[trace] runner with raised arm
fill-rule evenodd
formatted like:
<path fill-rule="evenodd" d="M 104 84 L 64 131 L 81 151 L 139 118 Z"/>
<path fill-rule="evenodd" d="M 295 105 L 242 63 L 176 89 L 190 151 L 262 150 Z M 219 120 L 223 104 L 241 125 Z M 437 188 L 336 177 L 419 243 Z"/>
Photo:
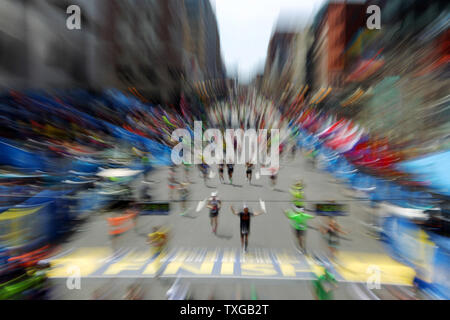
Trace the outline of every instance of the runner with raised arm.
<path fill-rule="evenodd" d="M 253 216 L 257 216 L 263 213 L 264 213 L 264 211 L 256 212 L 253 213 L 249 211 L 248 206 L 244 204 L 243 209 L 242 211 L 238 213 L 234 210 L 233 206 L 230 206 L 232 213 L 240 217 L 240 229 L 241 245 L 243 252 L 247 252 L 248 246 L 248 239 L 250 232 L 250 217 Z"/>

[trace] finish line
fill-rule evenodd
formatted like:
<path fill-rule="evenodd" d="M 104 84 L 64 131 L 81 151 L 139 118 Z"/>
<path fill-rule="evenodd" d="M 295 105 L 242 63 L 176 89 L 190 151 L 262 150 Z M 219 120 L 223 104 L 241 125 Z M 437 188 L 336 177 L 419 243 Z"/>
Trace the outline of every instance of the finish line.
<path fill-rule="evenodd" d="M 90 248 L 86 247 L 70 251 L 66 254 L 47 259 L 52 267 L 48 274 L 49 278 L 73 278 L 78 276 L 82 278 L 154 278 L 229 279 L 292 280 L 313 280 L 321 268 L 312 259 L 293 250 L 254 249 L 243 255 L 238 248 L 176 248 L 163 255 L 152 255 L 150 250 L 121 249 L 114 254 L 111 248 L 105 247 Z M 332 271 L 339 282 L 366 282 L 370 275 L 366 273 L 367 266 L 377 265 L 381 271 L 381 284 L 411 285 L 415 274 L 414 270 L 395 261 L 383 254 L 372 254 L 353 252 L 343 252 L 339 260 L 346 266 L 332 264 Z"/>

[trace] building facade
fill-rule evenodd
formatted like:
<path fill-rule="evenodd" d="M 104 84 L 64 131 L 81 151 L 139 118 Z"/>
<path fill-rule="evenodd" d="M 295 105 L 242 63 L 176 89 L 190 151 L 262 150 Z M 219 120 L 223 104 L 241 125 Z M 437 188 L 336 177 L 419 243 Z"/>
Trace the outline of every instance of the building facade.
<path fill-rule="evenodd" d="M 179 96 L 188 83 L 210 79 L 223 78 L 225 72 L 220 52 L 220 42 L 215 15 L 208 1 L 169 0 L 165 1 L 152 0 L 144 1 L 122 0 L 44 0 L 40 1 L 24 0 L 3 0 L 0 4 L 0 89 L 41 89 L 48 90 L 57 89 L 82 88 L 98 90 L 113 88 L 124 90 L 132 90 L 152 101 L 160 103 L 178 101 Z M 66 26 L 66 21 L 69 16 L 66 11 L 70 5 L 78 5 L 81 10 L 81 30 L 69 30 Z"/>
<path fill-rule="evenodd" d="M 363 3 L 357 3 L 341 1 L 326 3 L 316 16 L 313 24 L 312 31 L 314 41 L 312 47 L 311 62 L 313 66 L 312 71 L 313 89 L 317 90 L 324 87 L 332 87 L 338 89 L 342 87 L 344 82 L 346 72 L 347 62 L 345 58 L 345 51 L 348 45 L 357 31 L 365 25 L 367 17 L 365 11 L 367 6 Z"/>
<path fill-rule="evenodd" d="M 105 0 L 94 1 L 83 0 L 73 1 L 58 1 L 54 0 L 40 1 L 18 0 L 3 0 L 0 5 L 0 43 L 2 50 L 0 61 L 0 89 L 19 89 L 24 88 L 43 89 L 71 87 L 95 87 L 104 82 L 104 78 L 108 78 L 108 71 L 100 68 L 108 69 L 102 62 L 108 49 L 102 40 L 102 26 L 105 22 L 102 10 L 106 4 Z M 82 30 L 70 30 L 66 28 L 67 7 L 72 4 L 76 4 L 83 7 Z"/>
<path fill-rule="evenodd" d="M 303 28 L 302 30 L 288 31 L 276 31 L 273 35 L 269 44 L 263 79 L 262 79 L 264 89 L 269 95 L 275 98 L 281 98 L 288 101 L 296 96 L 306 84 L 307 78 L 306 65 L 308 49 L 311 42 L 310 32 L 308 28 Z"/>

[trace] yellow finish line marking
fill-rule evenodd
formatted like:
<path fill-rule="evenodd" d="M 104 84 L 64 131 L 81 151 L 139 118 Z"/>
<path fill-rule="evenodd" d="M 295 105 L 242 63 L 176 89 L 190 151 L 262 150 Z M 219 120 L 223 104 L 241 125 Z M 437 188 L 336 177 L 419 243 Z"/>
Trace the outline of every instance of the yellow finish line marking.
<path fill-rule="evenodd" d="M 415 274 L 415 270 L 396 261 L 387 255 L 383 254 L 373 254 L 357 252 L 339 252 L 337 255 L 337 259 L 340 263 L 333 263 L 336 270 L 345 280 L 355 282 L 367 282 L 371 277 L 379 275 L 379 280 L 381 284 L 404 285 L 412 285 Z"/>
<path fill-rule="evenodd" d="M 181 249 L 174 251 L 174 255 L 164 253 L 155 258 L 150 251 L 133 251 L 109 263 L 113 251 L 108 247 L 93 247 L 91 248 L 79 248 L 64 256 L 53 259 L 49 259 L 52 267 L 48 274 L 50 278 L 65 278 L 77 275 L 84 277 L 94 276 L 103 277 L 111 276 L 116 277 L 125 276 L 129 277 L 154 276 L 160 272 L 162 276 L 201 276 L 233 277 L 248 276 L 266 278 L 304 278 L 306 274 L 313 272 L 318 275 L 322 274 L 323 267 L 315 263 L 310 257 L 297 254 L 287 251 L 272 251 L 272 261 L 266 249 L 240 257 L 238 249 Z M 373 254 L 357 252 L 338 252 L 337 258 L 338 263 L 333 263 L 334 270 L 346 281 L 353 282 L 366 282 L 378 272 L 380 284 L 411 285 L 415 274 L 413 269 L 396 261 L 384 254 Z"/>

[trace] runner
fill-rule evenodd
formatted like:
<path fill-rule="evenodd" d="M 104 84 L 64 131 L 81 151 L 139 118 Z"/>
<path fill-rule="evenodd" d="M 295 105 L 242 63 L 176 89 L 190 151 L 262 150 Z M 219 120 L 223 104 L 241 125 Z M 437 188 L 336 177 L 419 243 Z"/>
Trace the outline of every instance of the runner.
<path fill-rule="evenodd" d="M 292 186 L 290 190 L 290 193 L 294 196 L 293 203 L 297 208 L 303 208 L 305 207 L 304 200 L 304 185 L 302 181 L 303 180 L 300 180 Z"/>
<path fill-rule="evenodd" d="M 304 184 L 302 180 L 298 180 L 291 188 L 291 190 L 297 191 L 305 189 L 304 188 Z"/>
<path fill-rule="evenodd" d="M 277 177 L 278 169 L 274 168 L 270 168 L 271 172 L 270 179 L 271 189 L 274 190 L 275 190 L 275 186 L 277 181 Z"/>
<path fill-rule="evenodd" d="M 175 174 L 175 167 L 176 166 L 172 165 L 169 170 L 168 184 L 169 188 L 169 192 L 170 200 L 173 200 L 173 194 L 176 187 L 178 183 L 177 183 Z"/>
<path fill-rule="evenodd" d="M 201 166 L 201 170 L 203 178 L 205 185 L 207 184 L 208 175 L 209 171 L 209 165 L 203 160 L 202 164 L 199 166 Z"/>
<path fill-rule="evenodd" d="M 337 282 L 334 276 L 325 268 L 323 268 L 323 273 L 319 276 L 317 276 L 317 279 L 313 281 L 314 294 L 316 299 L 319 300 L 332 300 L 333 298 L 333 294 L 332 290 L 333 288 L 337 288 Z"/>
<path fill-rule="evenodd" d="M 257 216 L 263 213 L 264 213 L 264 211 L 258 212 L 253 213 L 249 212 L 248 206 L 244 204 L 243 209 L 244 210 L 238 213 L 237 214 L 233 207 L 234 206 L 230 206 L 231 210 L 234 215 L 238 215 L 240 218 L 240 227 L 241 247 L 244 253 L 248 251 L 248 239 L 250 231 L 250 217 L 253 216 Z"/>
<path fill-rule="evenodd" d="M 207 206 L 210 210 L 210 215 L 212 231 L 214 233 L 216 233 L 218 224 L 218 216 L 221 206 L 221 201 L 217 196 L 217 191 L 212 193 L 211 192 L 211 196 L 208 200 L 208 204 Z"/>
<path fill-rule="evenodd" d="M 227 164 L 228 174 L 229 180 L 231 185 L 232 183 L 233 185 L 232 181 L 234 166 L 234 164 Z"/>
<path fill-rule="evenodd" d="M 223 178 L 224 170 L 224 164 L 222 163 L 218 165 L 219 177 L 219 178 L 222 184 L 224 181 L 224 176 Z"/>
<path fill-rule="evenodd" d="M 297 150 L 297 146 L 295 142 L 294 140 L 294 142 L 291 149 L 291 156 L 294 160 L 296 155 Z"/>
<path fill-rule="evenodd" d="M 189 187 L 188 189 L 189 184 L 188 182 L 184 182 L 180 184 L 179 189 L 181 205 L 182 213 L 181 211 L 180 215 L 185 215 L 187 211 L 187 202 L 189 195 Z"/>
<path fill-rule="evenodd" d="M 191 164 L 190 164 L 187 162 L 183 161 L 183 165 L 184 169 L 185 177 L 186 182 L 190 182 L 190 178 L 189 175 Z"/>
<path fill-rule="evenodd" d="M 337 250 L 338 244 L 339 246 L 339 238 L 340 238 L 339 234 L 348 234 L 348 232 L 344 231 L 341 227 L 337 222 L 335 218 L 336 217 L 328 217 L 328 219 L 327 226 L 323 228 L 322 226 L 321 231 L 327 238 L 328 248 L 329 248 L 330 254 L 332 259 L 335 259 L 335 254 Z"/>
<path fill-rule="evenodd" d="M 316 150 L 313 146 L 313 148 L 307 151 L 306 156 L 309 160 L 311 164 L 315 167 L 316 167 L 317 162 L 318 150 Z"/>
<path fill-rule="evenodd" d="M 246 173 L 247 181 L 250 185 L 251 183 L 252 173 L 253 167 L 254 169 L 254 164 L 250 162 L 247 162 L 246 165 Z"/>
<path fill-rule="evenodd" d="M 280 143 L 279 148 L 279 156 L 281 157 L 283 154 L 283 150 L 284 152 L 285 147 L 284 143 Z"/>
<path fill-rule="evenodd" d="M 308 220 L 314 218 L 314 216 L 305 213 L 303 208 L 297 208 L 296 206 L 295 210 L 285 210 L 285 214 L 290 220 L 292 227 L 293 227 L 297 237 L 299 246 L 303 254 L 306 254 L 305 237 L 306 237 L 307 223 Z"/>
<path fill-rule="evenodd" d="M 148 243 L 152 246 L 153 250 L 153 254 L 158 253 L 156 254 L 161 254 L 162 251 L 166 248 L 168 241 L 168 230 L 159 226 L 155 226 L 152 231 L 154 231 L 152 233 L 148 234 Z"/>

